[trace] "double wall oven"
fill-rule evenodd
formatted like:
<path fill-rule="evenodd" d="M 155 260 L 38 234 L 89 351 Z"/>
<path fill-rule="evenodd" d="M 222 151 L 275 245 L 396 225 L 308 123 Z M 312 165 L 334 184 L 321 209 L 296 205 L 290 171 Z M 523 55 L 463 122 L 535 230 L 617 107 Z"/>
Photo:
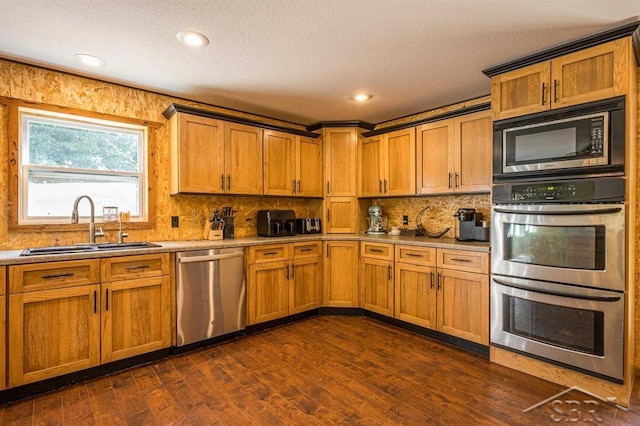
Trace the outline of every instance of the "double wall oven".
<path fill-rule="evenodd" d="M 518 173 L 518 178 L 505 181 L 504 174 L 494 181 L 492 200 L 492 223 L 491 342 L 495 346 L 545 360 L 621 384 L 624 376 L 625 284 L 625 181 L 622 173 L 594 174 L 589 164 L 569 175 L 549 176 L 546 167 L 532 167 L 529 174 Z M 611 158 L 611 128 L 607 128 L 608 147 L 600 157 L 606 154 Z M 517 149 L 527 150 L 527 137 Z"/>

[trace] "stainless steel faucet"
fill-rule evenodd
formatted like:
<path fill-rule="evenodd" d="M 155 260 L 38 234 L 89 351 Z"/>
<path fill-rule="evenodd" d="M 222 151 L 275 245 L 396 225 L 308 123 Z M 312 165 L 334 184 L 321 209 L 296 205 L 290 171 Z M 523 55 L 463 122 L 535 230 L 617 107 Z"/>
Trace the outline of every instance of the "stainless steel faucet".
<path fill-rule="evenodd" d="M 90 212 L 89 235 L 89 243 L 95 243 L 95 237 L 102 237 L 105 235 L 101 227 L 97 233 L 95 230 L 95 213 L 93 200 L 87 195 L 82 195 L 77 197 L 74 203 L 73 209 L 71 217 L 71 224 L 78 224 L 78 205 L 81 199 L 85 198 L 89 201 L 90 205 Z"/>

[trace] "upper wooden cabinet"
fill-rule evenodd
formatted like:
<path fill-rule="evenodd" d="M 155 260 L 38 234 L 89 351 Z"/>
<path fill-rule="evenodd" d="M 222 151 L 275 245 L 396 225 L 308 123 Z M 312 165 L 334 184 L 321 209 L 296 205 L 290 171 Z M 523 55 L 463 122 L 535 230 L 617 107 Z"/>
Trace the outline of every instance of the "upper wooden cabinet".
<path fill-rule="evenodd" d="M 264 195 L 289 195 L 309 197 L 323 197 L 323 164 L 322 139 L 293 135 L 288 133 L 269 130 L 264 130 Z"/>
<path fill-rule="evenodd" d="M 547 61 L 500 74 L 492 78 L 492 111 L 494 120 L 498 120 L 612 97 L 626 93 L 628 86 L 628 73 L 630 57 L 629 38 L 613 41 L 566 55 Z"/>
<path fill-rule="evenodd" d="M 325 195 L 330 196 L 357 196 L 357 139 L 358 137 L 356 128 L 325 128 L 324 133 L 325 155 L 325 176 L 326 180 L 325 191 Z"/>
<path fill-rule="evenodd" d="M 360 153 L 359 157 L 359 193 L 360 197 L 415 195 L 415 162 L 416 154 L 415 129 L 414 127 L 362 139 L 359 146 Z"/>
<path fill-rule="evenodd" d="M 489 191 L 491 186 L 492 156 L 492 125 L 490 111 L 483 111 L 422 125 L 417 128 L 417 194 L 438 194 Z"/>
<path fill-rule="evenodd" d="M 226 122 L 211 118 L 176 112 L 170 119 L 171 143 L 171 193 L 191 193 L 214 194 L 224 193 L 237 194 L 262 194 L 262 129 L 256 127 Z"/>

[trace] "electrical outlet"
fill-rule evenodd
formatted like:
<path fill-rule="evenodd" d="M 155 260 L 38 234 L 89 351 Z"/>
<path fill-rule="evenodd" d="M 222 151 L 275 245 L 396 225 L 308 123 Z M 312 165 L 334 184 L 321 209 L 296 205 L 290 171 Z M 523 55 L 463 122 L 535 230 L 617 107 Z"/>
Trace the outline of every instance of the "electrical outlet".
<path fill-rule="evenodd" d="M 174 228 L 178 228 L 179 226 L 179 216 L 171 216 L 171 227 Z"/>
<path fill-rule="evenodd" d="M 404 225 L 408 225 L 408 215 L 403 215 L 402 218 L 402 224 Z"/>

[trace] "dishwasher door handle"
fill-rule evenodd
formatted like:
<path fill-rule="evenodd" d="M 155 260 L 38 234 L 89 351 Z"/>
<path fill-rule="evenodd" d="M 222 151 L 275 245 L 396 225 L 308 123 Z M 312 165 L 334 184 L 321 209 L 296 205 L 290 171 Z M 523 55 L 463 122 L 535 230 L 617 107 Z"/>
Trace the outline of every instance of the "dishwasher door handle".
<path fill-rule="evenodd" d="M 199 256 L 195 256 L 189 257 L 179 258 L 179 263 L 208 262 L 231 258 L 244 256 L 244 252 L 237 252 L 239 253 L 220 254 Z"/>

